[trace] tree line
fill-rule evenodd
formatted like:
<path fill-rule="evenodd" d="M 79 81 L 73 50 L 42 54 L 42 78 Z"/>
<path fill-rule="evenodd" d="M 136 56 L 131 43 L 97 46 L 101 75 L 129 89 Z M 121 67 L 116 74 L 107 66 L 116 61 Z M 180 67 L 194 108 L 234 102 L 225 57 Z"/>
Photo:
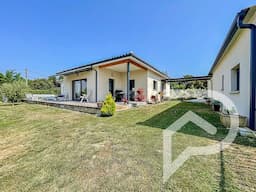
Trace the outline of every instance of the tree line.
<path fill-rule="evenodd" d="M 196 81 L 192 81 L 176 82 L 172 82 L 171 85 L 170 83 L 171 89 L 207 89 L 207 80 L 194 80 Z M 184 79 L 188 79 L 194 77 L 191 75 L 184 75 L 183 77 Z"/>
<path fill-rule="evenodd" d="M 56 94 L 56 95 L 60 94 L 60 82 L 61 78 L 57 78 L 56 76 L 51 76 L 47 78 L 42 78 L 30 80 L 26 80 L 21 74 L 13 70 L 8 70 L 4 73 L 0 73 L 0 100 L 5 101 L 14 102 L 18 102 L 22 100 L 25 96 L 25 93 L 42 94 Z"/>

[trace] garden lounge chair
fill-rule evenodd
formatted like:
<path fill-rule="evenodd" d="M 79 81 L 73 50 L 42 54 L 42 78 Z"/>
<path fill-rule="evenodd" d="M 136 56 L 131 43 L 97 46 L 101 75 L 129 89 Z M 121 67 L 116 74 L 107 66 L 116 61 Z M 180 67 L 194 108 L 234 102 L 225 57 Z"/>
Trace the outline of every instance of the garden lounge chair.
<path fill-rule="evenodd" d="M 80 102 L 83 103 L 84 102 L 88 102 L 88 95 L 84 94 L 81 96 L 80 97 Z"/>

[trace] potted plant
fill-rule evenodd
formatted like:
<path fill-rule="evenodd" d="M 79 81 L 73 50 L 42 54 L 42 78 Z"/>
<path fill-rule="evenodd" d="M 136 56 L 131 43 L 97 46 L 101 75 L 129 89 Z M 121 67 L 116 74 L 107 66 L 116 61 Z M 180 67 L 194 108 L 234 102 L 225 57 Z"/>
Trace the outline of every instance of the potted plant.
<path fill-rule="evenodd" d="M 154 103 L 156 103 L 156 96 L 154 95 L 151 96 L 151 101 Z"/>
<path fill-rule="evenodd" d="M 213 106 L 213 110 L 217 112 L 221 112 L 220 111 L 222 104 L 220 101 L 214 100 L 212 104 Z"/>
<path fill-rule="evenodd" d="M 143 88 L 139 88 L 137 91 L 137 96 L 136 94 L 135 100 L 140 102 L 145 101 L 144 90 Z"/>
<path fill-rule="evenodd" d="M 124 104 L 128 104 L 128 102 L 127 98 L 124 97 L 122 100 L 122 101 Z"/>
<path fill-rule="evenodd" d="M 103 102 L 99 101 L 98 103 L 97 101 L 97 107 L 100 108 L 103 106 Z"/>
<path fill-rule="evenodd" d="M 211 103 L 211 99 L 209 98 L 204 98 L 206 102 L 207 105 L 210 105 Z"/>

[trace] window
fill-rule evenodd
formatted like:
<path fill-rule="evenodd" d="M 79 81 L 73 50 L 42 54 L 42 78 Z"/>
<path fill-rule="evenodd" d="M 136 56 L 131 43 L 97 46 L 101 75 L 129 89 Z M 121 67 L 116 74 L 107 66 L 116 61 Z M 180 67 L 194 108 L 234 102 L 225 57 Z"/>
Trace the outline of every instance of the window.
<path fill-rule="evenodd" d="M 132 91 L 135 87 L 135 80 L 130 80 L 130 91 Z"/>
<path fill-rule="evenodd" d="M 224 91 L 224 75 L 222 75 L 222 86 L 221 90 Z"/>
<path fill-rule="evenodd" d="M 240 65 L 238 65 L 232 69 L 231 72 L 231 91 L 240 91 Z"/>
<path fill-rule="evenodd" d="M 236 81 L 236 90 L 239 91 L 240 89 L 240 69 L 239 67 L 236 71 L 236 78 L 237 76 Z"/>
<path fill-rule="evenodd" d="M 157 90 L 157 81 L 153 80 L 153 89 L 156 90 Z"/>

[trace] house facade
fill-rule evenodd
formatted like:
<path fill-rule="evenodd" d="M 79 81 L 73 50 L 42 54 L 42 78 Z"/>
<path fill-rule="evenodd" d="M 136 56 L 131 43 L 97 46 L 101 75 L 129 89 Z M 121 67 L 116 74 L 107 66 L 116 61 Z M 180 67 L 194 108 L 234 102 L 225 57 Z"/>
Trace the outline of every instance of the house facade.
<path fill-rule="evenodd" d="M 140 89 L 144 90 L 145 101 L 150 101 L 153 95 L 162 92 L 164 96 L 168 96 L 170 91 L 170 86 L 168 82 L 167 83 L 168 76 L 155 68 L 151 65 L 136 56 L 132 52 L 124 55 L 117 57 L 105 60 L 70 69 L 57 73 L 57 75 L 63 76 L 63 80 L 61 88 L 61 93 L 69 100 L 80 100 L 80 96 L 86 93 L 90 102 L 96 102 L 105 100 L 105 96 L 110 92 L 115 98 L 117 93 L 122 94 L 124 98 L 131 100 L 131 94 L 134 90 L 136 97 L 136 91 Z"/>
<path fill-rule="evenodd" d="M 213 77 L 208 82 L 209 96 L 214 98 L 214 94 L 210 91 L 213 90 L 222 93 L 230 98 L 236 106 L 239 114 L 248 117 L 249 123 L 250 128 L 255 129 L 255 85 L 256 81 L 255 78 L 256 74 L 255 70 L 256 66 L 255 59 L 256 53 L 256 49 L 253 48 L 256 43 L 256 31 L 254 27 L 253 27 L 256 22 L 256 8 L 255 6 L 241 11 L 236 17 L 217 57 L 209 73 Z"/>

